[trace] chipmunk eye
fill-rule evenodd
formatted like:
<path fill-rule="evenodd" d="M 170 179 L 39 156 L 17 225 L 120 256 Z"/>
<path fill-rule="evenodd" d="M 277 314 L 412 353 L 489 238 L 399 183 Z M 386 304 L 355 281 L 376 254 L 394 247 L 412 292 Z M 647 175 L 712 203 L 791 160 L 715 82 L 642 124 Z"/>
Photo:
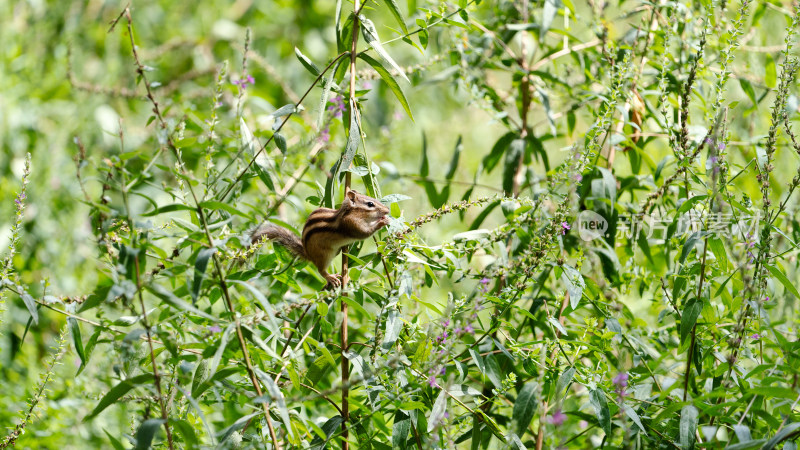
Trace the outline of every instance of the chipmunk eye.
<path fill-rule="evenodd" d="M 371 202 L 367 202 L 367 206 L 370 207 L 374 207 L 375 205 L 374 203 L 370 201 Z"/>

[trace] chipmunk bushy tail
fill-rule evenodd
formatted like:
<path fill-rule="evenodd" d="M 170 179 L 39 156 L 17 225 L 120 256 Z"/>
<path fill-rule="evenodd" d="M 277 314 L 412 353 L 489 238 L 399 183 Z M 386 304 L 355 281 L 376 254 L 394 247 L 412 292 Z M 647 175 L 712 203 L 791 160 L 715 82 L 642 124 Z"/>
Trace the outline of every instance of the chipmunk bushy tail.
<path fill-rule="evenodd" d="M 281 245 L 287 249 L 296 256 L 306 260 L 308 259 L 300 238 L 294 233 L 285 228 L 272 224 L 262 224 L 250 233 L 251 244 L 254 244 L 265 238 Z"/>

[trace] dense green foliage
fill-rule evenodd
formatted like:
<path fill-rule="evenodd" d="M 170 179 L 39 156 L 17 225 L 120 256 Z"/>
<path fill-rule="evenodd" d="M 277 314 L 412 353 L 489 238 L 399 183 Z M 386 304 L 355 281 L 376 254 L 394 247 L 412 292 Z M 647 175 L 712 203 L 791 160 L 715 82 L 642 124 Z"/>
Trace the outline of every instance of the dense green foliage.
<path fill-rule="evenodd" d="M 352 2 L 134 2 L 0 2 L 0 145 L 0 343 L 0 448 L 339 448 L 793 448 L 800 432 L 798 368 L 798 195 L 800 168 L 796 40 L 799 7 L 786 1 L 643 2 L 359 0 Z M 312 209 L 340 204 L 347 186 L 390 204 L 392 224 L 334 261 L 350 280 L 342 290 L 326 291 L 317 269 L 269 241 L 250 246 L 249 231 L 266 220 L 299 231 Z"/>

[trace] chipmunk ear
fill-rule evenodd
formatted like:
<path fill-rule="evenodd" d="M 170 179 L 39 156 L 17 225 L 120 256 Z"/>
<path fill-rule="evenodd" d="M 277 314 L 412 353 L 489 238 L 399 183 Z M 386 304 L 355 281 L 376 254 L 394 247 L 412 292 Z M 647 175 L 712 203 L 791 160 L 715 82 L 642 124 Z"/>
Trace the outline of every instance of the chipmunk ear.
<path fill-rule="evenodd" d="M 355 203 L 356 199 L 356 195 L 358 194 L 355 190 L 349 189 L 348 189 L 346 193 L 346 196 L 351 202 Z"/>

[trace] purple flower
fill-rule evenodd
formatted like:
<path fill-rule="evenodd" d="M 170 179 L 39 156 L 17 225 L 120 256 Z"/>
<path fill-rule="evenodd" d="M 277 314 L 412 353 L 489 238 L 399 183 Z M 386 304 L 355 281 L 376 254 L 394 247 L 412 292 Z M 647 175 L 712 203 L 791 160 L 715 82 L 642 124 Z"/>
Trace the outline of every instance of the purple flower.
<path fill-rule="evenodd" d="M 491 281 L 489 278 L 483 277 L 479 282 L 481 286 L 479 287 L 480 292 L 484 293 L 488 292 L 489 288 L 489 286 L 488 286 Z"/>
<path fill-rule="evenodd" d="M 450 325 L 450 321 L 449 319 L 445 319 L 443 323 L 442 324 L 443 327 L 448 327 Z"/>
<path fill-rule="evenodd" d="M 556 409 L 550 417 L 549 422 L 556 427 L 561 426 L 567 419 L 567 415 L 562 412 L 561 409 Z"/>
<path fill-rule="evenodd" d="M 582 177 L 583 178 L 581 174 L 576 174 L 574 178 L 576 179 L 574 180 L 578 182 L 582 181 Z"/>
<path fill-rule="evenodd" d="M 474 332 L 474 330 L 472 326 L 468 324 L 464 328 L 464 332 L 466 333 L 473 334 Z"/>
<path fill-rule="evenodd" d="M 221 327 L 217 326 L 218 325 L 208 326 L 208 331 L 212 332 L 213 333 L 219 333 L 222 331 Z"/>
<path fill-rule="evenodd" d="M 561 229 L 561 234 L 564 235 L 566 234 L 566 231 L 571 229 L 571 227 L 567 221 L 561 223 L 562 231 Z"/>
<path fill-rule="evenodd" d="M 751 339 L 756 340 L 760 339 L 761 337 L 758 333 L 754 333 L 756 334 L 750 335 Z"/>
<path fill-rule="evenodd" d="M 342 96 L 337 96 L 330 100 L 332 104 L 327 107 L 328 112 L 332 113 L 333 117 L 338 118 L 342 116 L 342 113 L 345 109 L 344 101 Z"/>
<path fill-rule="evenodd" d="M 233 82 L 233 84 L 239 86 L 242 90 L 246 89 L 248 83 L 252 85 L 254 85 L 254 78 L 250 75 L 245 73 L 239 80 Z"/>
<path fill-rule="evenodd" d="M 720 143 L 718 146 L 719 151 L 720 150 L 722 150 L 726 149 L 726 144 L 724 143 Z"/>
<path fill-rule="evenodd" d="M 712 145 L 714 141 L 711 137 L 707 137 L 705 140 L 705 144 L 710 145 Z"/>
<path fill-rule="evenodd" d="M 329 142 L 330 140 L 330 131 L 328 127 L 327 127 L 322 130 L 321 131 L 319 135 L 318 140 L 320 143 L 325 144 Z"/>
<path fill-rule="evenodd" d="M 461 334 L 463 330 L 462 329 L 461 327 L 455 327 L 453 330 L 454 334 Z"/>
<path fill-rule="evenodd" d="M 613 383 L 619 388 L 624 388 L 627 386 L 628 378 L 629 380 L 629 375 L 625 372 L 621 372 L 615 376 L 612 380 Z"/>
<path fill-rule="evenodd" d="M 442 367 L 439 373 L 441 375 L 445 375 L 446 371 L 445 367 Z"/>
<path fill-rule="evenodd" d="M 436 378 L 432 375 L 430 376 L 429 376 L 427 381 L 430 387 L 438 387 L 438 385 L 436 381 Z"/>

